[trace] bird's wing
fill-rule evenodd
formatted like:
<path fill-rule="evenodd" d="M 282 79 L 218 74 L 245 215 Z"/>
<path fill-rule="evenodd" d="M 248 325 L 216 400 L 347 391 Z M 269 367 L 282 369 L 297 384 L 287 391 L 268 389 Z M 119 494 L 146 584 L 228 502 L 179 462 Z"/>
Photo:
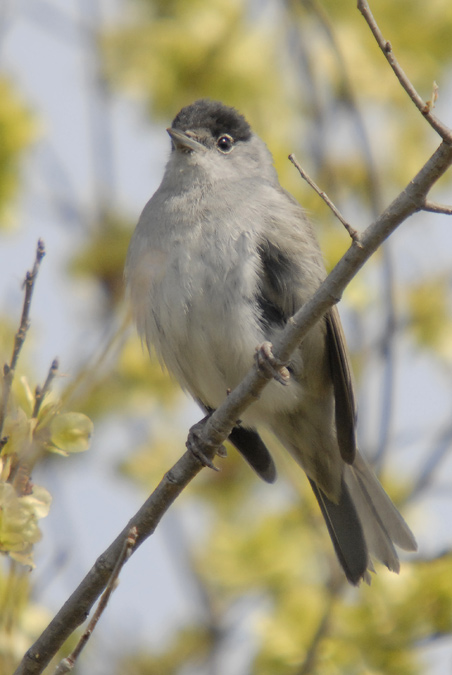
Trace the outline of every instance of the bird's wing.
<path fill-rule="evenodd" d="M 356 454 L 356 407 L 351 369 L 343 332 L 337 308 L 333 307 L 326 315 L 327 337 L 327 346 L 335 399 L 335 417 L 337 438 L 342 458 L 347 464 L 352 464 Z"/>
<path fill-rule="evenodd" d="M 283 326 L 287 321 L 298 309 L 297 296 L 297 290 L 295 281 L 299 276 L 298 271 L 299 263 L 269 239 L 263 238 L 259 241 L 258 251 L 262 269 L 259 285 L 259 292 L 257 298 L 263 321 L 270 328 Z"/>
<path fill-rule="evenodd" d="M 283 230 L 282 246 L 277 245 L 269 230 L 266 238 L 262 238 L 259 245 L 259 254 L 262 266 L 258 303 L 260 307 L 263 323 L 270 329 L 284 326 L 287 321 L 313 294 L 320 283 L 324 274 L 320 253 L 315 242 L 313 245 L 313 234 L 308 223 L 304 223 L 303 231 L 291 234 L 298 239 L 290 245 L 291 237 Z M 338 312 L 335 306 L 325 314 L 326 335 L 325 339 L 335 400 L 335 419 L 338 443 L 342 458 L 347 464 L 352 464 L 356 453 L 356 408 L 351 368 Z M 310 260 L 303 260 L 303 255 L 308 256 Z"/>

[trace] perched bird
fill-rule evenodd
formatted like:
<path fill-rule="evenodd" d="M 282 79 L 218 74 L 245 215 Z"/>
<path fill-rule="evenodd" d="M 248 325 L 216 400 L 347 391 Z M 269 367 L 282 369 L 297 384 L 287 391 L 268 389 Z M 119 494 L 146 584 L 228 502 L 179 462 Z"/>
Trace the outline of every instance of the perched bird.
<path fill-rule="evenodd" d="M 238 385 L 252 365 L 257 345 L 274 341 L 297 310 L 312 296 L 326 275 L 319 246 L 311 226 L 298 202 L 280 186 L 270 152 L 241 114 L 219 102 L 202 99 L 180 110 L 168 130 L 173 146 L 160 186 L 143 210 L 129 247 L 126 265 L 127 286 L 139 333 L 185 390 L 209 413 L 219 406 L 229 391 Z M 261 477 L 270 483 L 277 477 L 273 460 L 255 428 L 265 424 L 305 471 L 322 512 L 338 558 L 348 580 L 353 584 L 370 580 L 371 554 L 397 573 L 400 565 L 394 545 L 411 552 L 417 548 L 413 534 L 356 448 L 356 412 L 350 365 L 337 309 L 333 307 L 307 335 L 286 365 L 290 376 L 286 385 L 276 379 L 268 384 L 259 401 L 250 406 L 230 435 L 230 440 Z"/>

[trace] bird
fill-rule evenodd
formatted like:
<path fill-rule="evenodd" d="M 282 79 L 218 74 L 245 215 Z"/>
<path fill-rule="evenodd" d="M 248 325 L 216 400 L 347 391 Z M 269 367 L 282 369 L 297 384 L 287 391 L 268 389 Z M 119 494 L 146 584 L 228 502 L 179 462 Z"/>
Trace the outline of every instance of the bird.
<path fill-rule="evenodd" d="M 293 315 L 310 299 L 326 276 L 321 250 L 312 227 L 300 203 L 280 185 L 271 153 L 240 112 L 219 101 L 200 99 L 182 108 L 167 130 L 172 146 L 161 184 L 144 208 L 130 242 L 125 267 L 127 294 L 141 339 L 208 415 L 215 410 L 251 369 L 258 345 L 274 344 Z M 277 477 L 274 461 L 258 430 L 267 427 L 305 472 L 326 523 L 340 565 L 351 584 L 370 583 L 370 572 L 374 572 L 373 557 L 398 574 L 401 565 L 395 546 L 407 551 L 416 551 L 416 539 L 357 447 L 355 394 L 349 358 L 337 308 L 333 306 L 307 334 L 286 364 L 285 378 L 275 377 L 265 388 L 259 400 L 251 405 L 231 432 L 229 440 L 262 479 L 271 484 Z"/>

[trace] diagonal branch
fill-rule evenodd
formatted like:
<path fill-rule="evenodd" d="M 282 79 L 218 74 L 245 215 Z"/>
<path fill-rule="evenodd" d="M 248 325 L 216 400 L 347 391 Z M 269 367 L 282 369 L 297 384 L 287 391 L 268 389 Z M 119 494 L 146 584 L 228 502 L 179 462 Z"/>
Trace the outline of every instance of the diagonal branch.
<path fill-rule="evenodd" d="M 94 603 L 105 587 L 131 528 L 136 526 L 138 534 L 134 551 L 153 533 L 164 514 L 192 479 L 200 472 L 202 465 L 192 452 L 187 451 L 164 477 L 153 493 L 112 544 L 97 560 L 95 564 L 40 637 L 27 652 L 14 675 L 34 675 L 41 672 L 66 639 L 85 619 Z M 274 346 L 275 358 L 284 363 L 307 333 L 332 305 L 337 303 L 347 285 L 388 236 L 405 220 L 414 213 L 421 210 L 431 187 L 447 170 L 452 163 L 452 146 L 443 142 L 417 175 L 376 220 L 362 233 L 359 245 L 354 242 L 308 303 L 302 307 L 288 324 L 279 341 Z M 204 427 L 197 434 L 204 455 L 213 460 L 215 454 L 247 407 L 258 397 L 271 378 L 271 373 L 254 366 L 238 387 L 228 395 L 223 403 L 207 420 Z"/>
<path fill-rule="evenodd" d="M 86 629 L 71 654 L 60 662 L 55 671 L 54 675 L 63 675 L 72 671 L 78 658 L 88 642 L 92 634 L 109 601 L 110 597 L 118 582 L 118 578 L 122 568 L 129 556 L 135 545 L 137 532 L 133 527 L 129 532 L 117 559 L 105 590 L 100 600 L 95 612 Z"/>
<path fill-rule="evenodd" d="M 365 0 L 358 0 L 358 8 L 366 21 L 380 48 L 395 74 L 401 85 L 405 90 L 418 109 L 432 127 L 441 137 L 446 143 L 452 143 L 452 130 L 442 123 L 432 112 L 434 101 L 437 95 L 437 84 L 434 85 L 434 93 L 432 96 L 432 101 L 426 102 L 420 96 L 404 71 L 393 53 L 391 43 L 384 38 L 373 16 L 367 1 Z"/>

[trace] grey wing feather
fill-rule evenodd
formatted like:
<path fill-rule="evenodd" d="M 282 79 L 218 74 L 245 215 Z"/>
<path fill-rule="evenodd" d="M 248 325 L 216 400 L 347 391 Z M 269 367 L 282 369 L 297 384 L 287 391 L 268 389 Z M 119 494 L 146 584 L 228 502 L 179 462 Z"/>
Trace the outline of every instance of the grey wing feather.
<path fill-rule="evenodd" d="M 336 553 L 349 581 L 355 585 L 362 579 L 370 583 L 369 571 L 374 571 L 369 552 L 392 570 L 398 572 L 400 564 L 394 544 L 408 551 L 416 550 L 417 546 L 413 535 L 403 519 L 357 450 L 356 429 L 356 406 L 351 368 L 338 312 L 335 306 L 325 314 L 325 335 L 329 366 L 334 395 L 334 412 L 337 442 L 344 465 L 339 499 L 332 501 L 313 480 L 309 479 L 327 525 Z M 304 280 L 299 273 L 300 269 L 289 248 L 285 247 L 283 251 L 267 239 L 261 244 L 260 251 L 263 273 L 258 301 L 261 311 L 263 324 L 270 329 L 283 325 L 307 298 L 302 296 L 307 291 L 313 292 L 316 287 L 303 288 Z"/>
<path fill-rule="evenodd" d="M 345 482 L 342 483 L 341 496 L 338 503 L 332 502 L 322 491 L 313 480 L 309 479 L 310 483 L 319 505 L 327 526 L 336 554 L 348 580 L 356 586 L 363 579 L 370 584 L 370 577 L 367 571 L 371 564 L 368 556 L 367 543 L 356 507 Z"/>
<path fill-rule="evenodd" d="M 335 401 L 335 420 L 338 444 L 342 458 L 347 464 L 353 464 L 357 448 L 356 435 L 356 407 L 351 369 L 343 332 L 337 308 L 333 307 L 326 315 L 327 337 L 327 344 Z"/>
<path fill-rule="evenodd" d="M 262 273 L 257 300 L 261 313 L 263 321 L 267 328 L 271 328 L 275 326 L 283 326 L 298 308 L 295 301 L 294 288 L 294 282 L 297 278 L 296 262 L 273 243 L 267 239 L 262 239 L 259 246 L 259 255 L 262 265 Z"/>
<path fill-rule="evenodd" d="M 391 563 L 390 559 L 385 559 L 385 553 L 378 541 L 392 542 L 405 551 L 417 551 L 417 544 L 415 538 L 405 521 L 387 494 L 361 454 L 358 451 L 352 467 L 346 467 L 344 474 L 345 481 L 359 513 L 371 552 L 391 569 L 398 569 L 398 563 Z M 389 544 L 387 552 L 394 550 Z"/>

